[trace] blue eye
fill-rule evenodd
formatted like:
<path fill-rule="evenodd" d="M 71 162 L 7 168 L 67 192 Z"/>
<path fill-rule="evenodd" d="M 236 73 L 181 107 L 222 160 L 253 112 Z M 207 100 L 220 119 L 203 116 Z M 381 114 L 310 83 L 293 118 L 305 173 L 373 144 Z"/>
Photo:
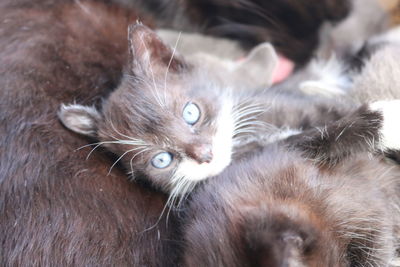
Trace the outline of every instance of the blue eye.
<path fill-rule="evenodd" d="M 168 167 L 172 162 L 173 158 L 173 156 L 171 153 L 167 152 L 162 152 L 154 156 L 151 162 L 154 167 L 159 169 L 163 169 Z"/>
<path fill-rule="evenodd" d="M 183 114 L 182 115 L 187 124 L 193 125 L 199 120 L 200 116 L 200 110 L 198 106 L 195 104 L 190 102 L 188 103 L 187 103 L 183 110 Z"/>

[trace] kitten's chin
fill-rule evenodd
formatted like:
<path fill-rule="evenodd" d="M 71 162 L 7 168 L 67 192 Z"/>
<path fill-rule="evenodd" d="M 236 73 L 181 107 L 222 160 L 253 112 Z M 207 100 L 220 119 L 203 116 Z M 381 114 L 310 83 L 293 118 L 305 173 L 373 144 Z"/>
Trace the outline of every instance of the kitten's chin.
<path fill-rule="evenodd" d="M 231 161 L 230 155 L 219 159 L 215 159 L 209 163 L 204 163 L 200 164 L 195 161 L 191 159 L 186 159 L 181 162 L 176 172 L 176 176 L 185 177 L 186 180 L 195 182 L 200 181 L 219 174 L 229 165 Z"/>

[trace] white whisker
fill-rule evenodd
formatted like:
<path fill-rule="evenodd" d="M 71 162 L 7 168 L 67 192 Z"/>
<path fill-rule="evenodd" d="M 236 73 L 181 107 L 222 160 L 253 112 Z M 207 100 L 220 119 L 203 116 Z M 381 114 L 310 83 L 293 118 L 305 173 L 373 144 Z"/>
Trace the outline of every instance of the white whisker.
<path fill-rule="evenodd" d="M 131 161 L 130 159 L 131 174 L 135 173 L 134 172 L 133 169 L 133 161 L 137 155 L 138 156 L 140 154 L 145 152 L 151 150 L 151 148 L 146 148 L 146 147 L 144 148 L 132 156 Z M 142 148 L 141 146 L 140 148 Z"/>
<path fill-rule="evenodd" d="M 123 134 L 117 130 L 112 121 L 110 119 L 109 123 L 110 122 L 112 128 L 115 132 L 123 137 L 124 137 L 130 140 L 139 142 L 139 141 L 143 142 L 144 141 L 128 136 L 124 134 Z M 119 138 L 112 137 L 115 139 L 119 140 Z"/>
<path fill-rule="evenodd" d="M 128 153 L 134 151 L 138 149 L 136 148 L 129 150 L 125 152 L 113 163 L 108 172 L 108 176 L 110 174 L 114 166 Z"/>
<path fill-rule="evenodd" d="M 181 37 L 181 33 L 180 31 L 176 41 L 175 45 L 173 49 L 173 52 L 169 61 L 166 71 L 164 79 L 164 103 L 166 103 L 166 99 L 167 99 L 166 95 L 167 81 L 168 73 L 172 62 L 175 55 L 178 44 Z"/>
<path fill-rule="evenodd" d="M 113 144 L 132 145 L 136 145 L 149 146 L 145 144 L 142 143 L 144 142 L 136 142 L 129 140 L 117 140 L 113 141 L 105 141 L 88 144 L 80 147 L 75 150 L 81 150 L 81 149 L 95 145 L 95 146 L 88 154 L 86 158 L 87 160 L 94 151 L 96 149 L 100 146 L 106 144 Z"/>
<path fill-rule="evenodd" d="M 164 106 L 160 97 L 158 93 L 157 88 L 158 88 L 155 81 L 155 78 L 152 65 L 149 57 L 149 69 L 151 73 L 152 77 L 153 85 L 154 86 L 152 92 L 153 96 L 156 100 L 160 107 L 164 107 Z M 144 41 L 142 36 L 140 36 L 141 41 L 145 48 L 147 55 L 151 55 L 150 54 L 145 42 Z"/>
<path fill-rule="evenodd" d="M 100 146 L 101 146 L 101 144 L 97 144 L 88 154 L 86 158 L 86 160 L 88 160 L 92 153 Z"/>

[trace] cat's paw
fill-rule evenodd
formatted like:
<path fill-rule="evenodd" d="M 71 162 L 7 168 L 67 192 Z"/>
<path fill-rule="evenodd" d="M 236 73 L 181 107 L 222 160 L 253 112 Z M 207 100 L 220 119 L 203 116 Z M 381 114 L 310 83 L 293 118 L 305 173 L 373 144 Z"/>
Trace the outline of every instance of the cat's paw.
<path fill-rule="evenodd" d="M 337 96 L 342 96 L 347 94 L 349 90 L 352 86 L 352 81 L 348 76 L 344 74 L 344 63 L 339 60 L 334 54 L 327 60 L 322 60 L 316 59 L 310 62 L 306 70 L 306 74 L 310 76 L 310 79 L 304 81 L 299 84 L 299 89 L 306 94 L 313 95 L 317 95 L 329 98 L 333 98 Z"/>
<path fill-rule="evenodd" d="M 380 131 L 380 148 L 383 150 L 400 150 L 400 100 L 390 100 L 388 101 L 380 101 L 370 104 L 370 109 L 377 112 L 381 113 L 383 119 L 382 124 Z"/>
<path fill-rule="evenodd" d="M 325 83 L 324 81 L 320 81 L 316 80 L 314 81 L 305 81 L 301 83 L 300 82 L 299 89 L 304 93 L 310 95 L 318 95 L 329 98 L 333 98 L 337 96 L 341 96 L 346 95 L 346 91 L 339 87 L 334 84 Z"/>

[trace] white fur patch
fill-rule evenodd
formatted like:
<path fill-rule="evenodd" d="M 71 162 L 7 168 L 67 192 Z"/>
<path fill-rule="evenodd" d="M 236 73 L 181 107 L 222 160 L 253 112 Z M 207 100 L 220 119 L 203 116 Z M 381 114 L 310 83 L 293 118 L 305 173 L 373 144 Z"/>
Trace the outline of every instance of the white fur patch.
<path fill-rule="evenodd" d="M 400 100 L 392 100 L 388 101 L 381 101 L 375 102 L 370 105 L 370 110 L 381 112 L 383 116 L 383 122 L 382 127 L 380 131 L 381 141 L 380 147 L 382 150 L 386 150 L 390 149 L 395 150 L 400 150 Z"/>
<path fill-rule="evenodd" d="M 400 44 L 400 26 L 398 26 L 382 34 L 372 38 L 371 39 L 369 42 L 369 43 L 374 44 L 381 43 L 385 43 Z"/>
<path fill-rule="evenodd" d="M 214 176 L 220 173 L 230 164 L 233 147 L 234 120 L 232 116 L 233 102 L 232 104 L 229 100 L 224 103 L 217 122 L 218 127 L 213 139 L 212 144 L 213 160 L 209 163 L 198 164 L 195 160 L 190 159 L 186 159 L 181 162 L 175 173 L 175 177 L 185 177 L 185 179 L 192 181 L 198 181 L 203 180 L 211 176 Z"/>
<path fill-rule="evenodd" d="M 396 266 L 400 266 L 400 258 L 395 258 L 397 259 L 394 259 L 390 262 L 391 266 L 396 267 Z"/>
<path fill-rule="evenodd" d="M 320 60 L 316 60 L 312 61 L 308 67 L 311 74 L 317 77 L 313 80 L 303 81 L 299 86 L 300 90 L 307 94 L 314 95 L 320 95 L 328 97 L 333 97 L 339 95 L 344 95 L 351 86 L 351 82 L 343 73 L 343 64 L 333 55 L 329 60 L 325 61 Z"/>

